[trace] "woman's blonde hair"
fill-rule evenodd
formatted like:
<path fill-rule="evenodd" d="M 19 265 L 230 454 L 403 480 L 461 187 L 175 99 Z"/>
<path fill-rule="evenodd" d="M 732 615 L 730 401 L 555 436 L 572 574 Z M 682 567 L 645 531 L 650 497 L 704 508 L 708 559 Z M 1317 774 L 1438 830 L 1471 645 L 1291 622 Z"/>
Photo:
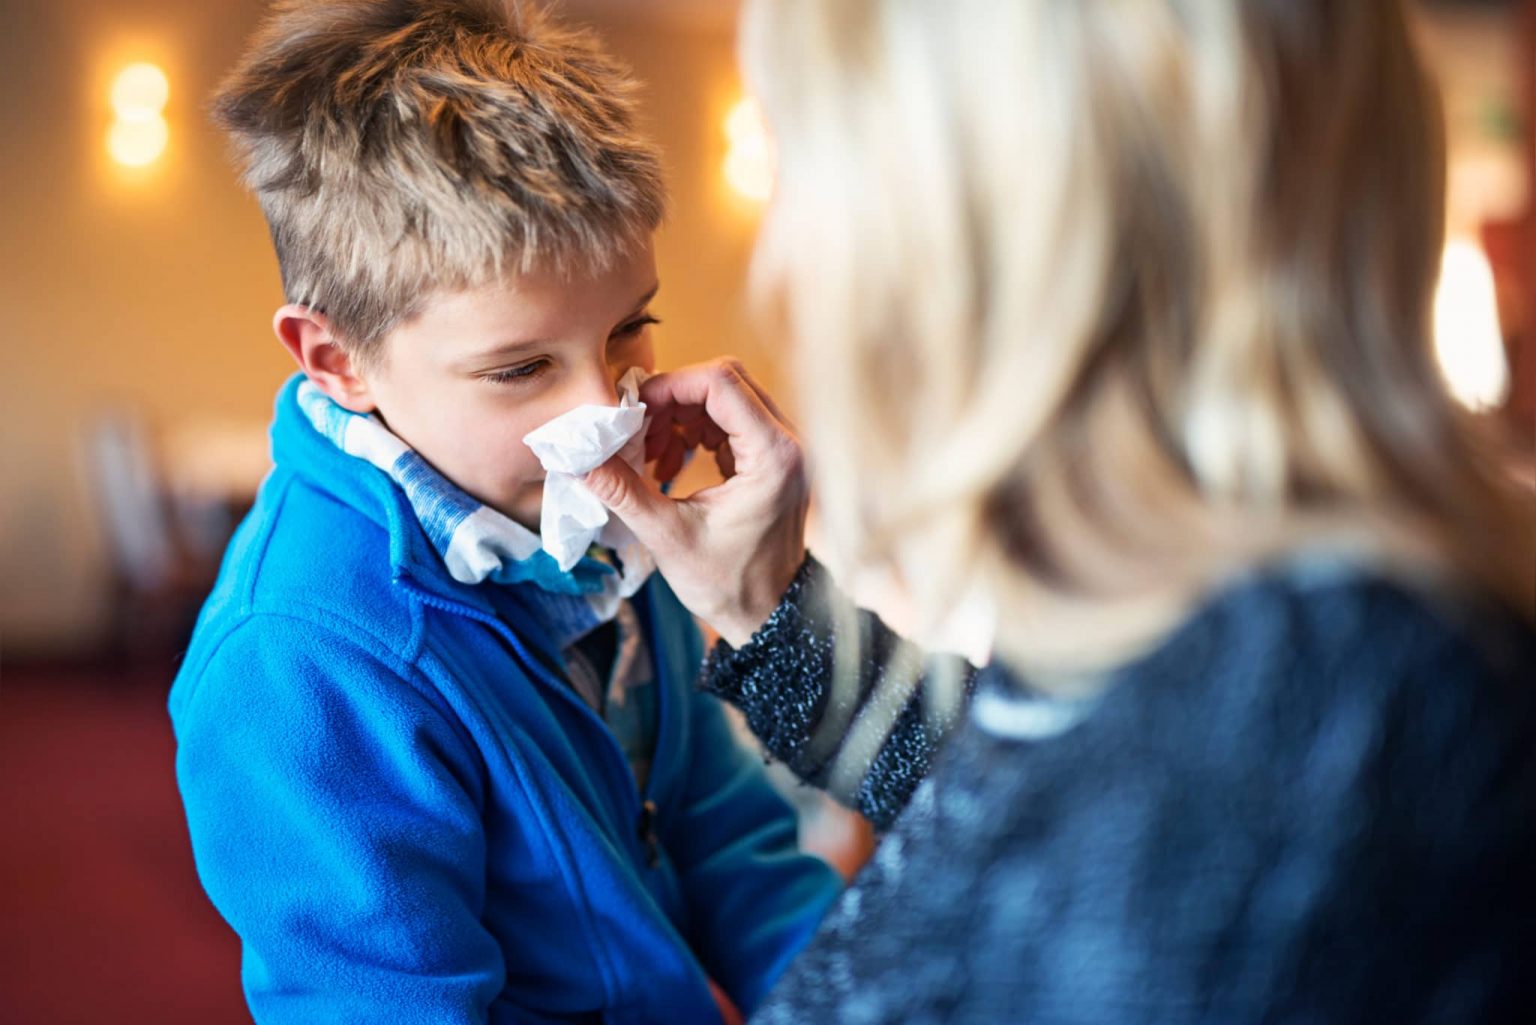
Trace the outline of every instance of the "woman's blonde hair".
<path fill-rule="evenodd" d="M 801 391 L 822 507 L 833 536 L 865 560 L 896 568 L 930 624 L 976 589 L 999 603 L 998 653 L 1034 670 L 1112 664 L 1159 639 L 1209 589 L 1243 569 L 1305 549 L 1333 547 L 1388 571 L 1469 585 L 1531 616 L 1536 599 L 1536 524 L 1528 498 L 1515 493 L 1469 416 L 1450 402 L 1431 357 L 1430 307 L 1443 241 L 1443 147 L 1438 95 L 1416 57 L 1399 3 L 1313 0 L 756 0 L 745 15 L 746 64 L 779 145 L 779 187 L 758 251 L 759 288 L 779 302 L 797 345 Z"/>

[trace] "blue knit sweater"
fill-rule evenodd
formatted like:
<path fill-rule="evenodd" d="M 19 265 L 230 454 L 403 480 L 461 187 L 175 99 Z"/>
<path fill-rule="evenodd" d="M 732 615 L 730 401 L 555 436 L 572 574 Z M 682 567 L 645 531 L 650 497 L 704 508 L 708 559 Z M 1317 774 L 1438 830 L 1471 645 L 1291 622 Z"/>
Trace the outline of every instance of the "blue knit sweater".
<path fill-rule="evenodd" d="M 619 1022 L 682 1025 L 720 1021 L 705 979 L 712 978 L 744 1009 L 752 1009 L 810 934 L 841 885 L 828 867 L 797 852 L 794 817 L 764 778 L 761 760 L 737 747 L 717 699 L 694 690 L 702 647 L 692 621 L 658 578 L 636 595 L 659 685 L 658 747 L 643 794 L 611 733 L 561 676 L 561 656 L 535 621 L 507 621 L 486 589 L 451 580 L 402 493 L 383 473 L 325 441 L 297 409 L 291 384 L 280 397 L 273 438 L 276 467 L 233 542 L 170 697 L 178 742 L 177 769 L 200 875 L 210 898 L 243 940 L 243 982 L 252 1012 L 263 1023 Z"/>
<path fill-rule="evenodd" d="M 1536 1016 L 1536 636 L 1492 608 L 1418 592 L 1342 567 L 1321 575 L 1281 569 L 1233 583 L 1154 652 L 1117 673 L 1093 703 L 1046 702 L 1002 667 L 968 674 L 966 715 L 925 715 L 922 686 L 905 705 L 883 683 L 912 672 L 917 654 L 872 617 L 834 610 L 844 599 L 811 561 L 763 630 L 739 651 L 718 646 L 709 666 L 709 687 L 739 704 L 767 746 L 809 782 L 828 784 L 843 736 L 874 716 L 893 723 L 886 743 L 842 795 L 890 832 L 753 1024 L 1054 1025 L 1325 1023 L 1527 1023 Z M 833 691 L 833 650 L 858 643 L 859 686 Z"/>

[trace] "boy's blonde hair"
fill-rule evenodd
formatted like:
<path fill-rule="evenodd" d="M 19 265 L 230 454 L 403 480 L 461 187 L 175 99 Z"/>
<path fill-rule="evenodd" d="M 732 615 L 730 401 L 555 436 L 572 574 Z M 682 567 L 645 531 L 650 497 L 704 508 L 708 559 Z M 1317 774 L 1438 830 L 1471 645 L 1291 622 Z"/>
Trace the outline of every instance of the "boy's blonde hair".
<path fill-rule="evenodd" d="M 1450 401 L 1431 357 L 1430 308 L 1443 241 L 1443 147 L 1438 98 L 1415 53 L 1397 0 L 961 0 L 946 4 L 876 0 L 754 0 L 745 19 L 746 61 L 780 145 L 779 189 L 758 254 L 759 287 L 782 299 L 801 360 L 801 382 L 823 508 L 833 535 L 866 559 L 895 566 L 932 624 L 974 590 L 998 603 L 998 653 L 1042 674 L 1116 663 L 1155 642 L 1208 590 L 1245 566 L 1327 546 L 1390 570 L 1471 584 L 1531 616 L 1536 578 L 1531 501 L 1514 493 L 1467 415 Z"/>
<path fill-rule="evenodd" d="M 377 342 L 437 289 L 475 287 L 507 272 L 535 266 L 603 267 L 656 230 L 665 208 L 658 153 L 636 134 L 631 78 L 583 33 L 558 25 L 530 4 L 495 0 L 281 0 L 213 100 L 213 119 L 233 137 L 244 163 L 244 179 L 259 200 L 271 228 L 287 299 L 326 314 L 334 331 L 359 354 L 376 357 Z"/>

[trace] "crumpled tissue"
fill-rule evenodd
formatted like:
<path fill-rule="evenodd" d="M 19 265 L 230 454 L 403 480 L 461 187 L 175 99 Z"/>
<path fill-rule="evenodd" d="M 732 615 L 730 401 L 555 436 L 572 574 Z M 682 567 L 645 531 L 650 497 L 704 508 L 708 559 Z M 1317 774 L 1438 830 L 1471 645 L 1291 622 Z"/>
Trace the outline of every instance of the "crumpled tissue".
<path fill-rule="evenodd" d="M 594 543 L 613 549 L 623 565 L 619 592 L 625 598 L 636 592 L 655 567 L 654 559 L 630 530 L 601 503 L 582 482 L 581 477 L 618 454 L 634 469 L 644 473 L 644 429 L 648 419 L 645 404 L 638 399 L 639 385 L 651 375 L 639 367 L 630 369 L 618 382 L 619 406 L 585 405 L 575 407 L 527 434 L 523 439 L 546 471 L 541 511 L 540 530 L 543 549 L 556 560 L 562 571 L 570 571 Z"/>

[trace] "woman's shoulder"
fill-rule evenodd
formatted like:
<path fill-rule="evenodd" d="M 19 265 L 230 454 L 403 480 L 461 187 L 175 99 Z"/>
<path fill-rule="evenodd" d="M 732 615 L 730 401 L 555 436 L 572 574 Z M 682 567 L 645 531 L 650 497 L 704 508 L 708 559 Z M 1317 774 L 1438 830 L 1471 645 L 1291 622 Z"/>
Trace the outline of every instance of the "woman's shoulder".
<path fill-rule="evenodd" d="M 1156 651 L 1122 670 L 1095 699 L 1071 705 L 1024 698 L 1003 667 L 992 669 L 932 791 L 913 803 L 924 833 L 945 847 L 940 862 L 980 851 L 998 906 L 1025 879 L 1035 879 L 1062 904 L 1057 924 L 1104 922 L 1104 931 L 1080 928 L 1083 963 L 1100 943 L 1164 952 L 1169 960 L 1149 975 L 1145 992 L 1196 993 L 1202 983 L 1179 971 L 1233 957 L 1252 967 L 1291 957 L 1313 996 L 1344 997 L 1401 970 L 1391 963 L 1444 974 L 1446 950 L 1509 949 L 1536 904 L 1527 869 L 1536 838 L 1536 644 L 1530 627 L 1477 601 L 1343 565 L 1269 570 L 1232 583 L 1210 599 Z M 987 937 L 983 947 L 1022 956 L 1039 937 L 999 917 L 965 924 Z M 1377 952 L 1347 967 L 1360 977 L 1330 981 L 1327 951 L 1364 945 Z M 1109 897 L 1134 893 L 1123 907 Z"/>
<path fill-rule="evenodd" d="M 1448 1020 L 1494 1020 L 1494 1010 L 1527 993 L 1506 955 L 1530 951 L 1523 931 L 1536 905 L 1527 867 L 1536 846 L 1529 824 L 1536 794 L 1536 707 L 1531 630 L 1474 602 L 1339 563 L 1256 572 L 1214 593 L 1158 650 L 1123 668 L 1095 697 L 1071 702 L 1035 696 L 1001 664 L 985 670 L 970 716 L 764 1017 L 766 1021 L 803 1020 L 807 1007 L 868 1005 L 871 1020 L 917 1020 L 942 1005 L 945 1020 L 1057 1019 L 1069 1007 L 1077 1020 L 1110 1020 L 1135 1007 L 1176 1019 L 1194 1005 L 1218 1008 L 1222 1020 L 1260 1020 L 1269 1008 L 1289 1008 L 1297 1018 L 1415 1020 L 1410 1009 L 1434 1004 L 1449 981 L 1472 1012 Z M 914 944 L 926 953 L 920 972 L 912 967 Z"/>
<path fill-rule="evenodd" d="M 1330 708 L 1374 709 L 1379 716 L 1404 703 L 1449 711 L 1457 708 L 1536 709 L 1536 629 L 1495 603 L 1441 582 L 1395 574 L 1355 562 L 1312 556 L 1250 572 L 1215 590 L 1157 648 L 1108 674 L 1091 700 L 1067 703 L 1029 699 L 1030 685 L 1002 665 L 991 668 L 974 711 L 981 726 L 1006 737 L 1009 724 L 1052 722 L 1054 730 L 1084 720 L 1124 720 L 1127 727 L 1145 728 L 1151 716 L 1174 734 L 1220 727 L 1226 730 L 1276 728 L 1295 718 L 1315 721 Z"/>
<path fill-rule="evenodd" d="M 1445 714 L 1478 706 L 1531 709 L 1536 702 L 1536 630 L 1499 604 L 1446 580 L 1391 572 L 1367 564 L 1318 556 L 1293 560 L 1250 573 L 1216 592 L 1160 650 L 1126 671 L 1127 683 L 1165 686 L 1173 699 L 1216 698 L 1221 688 L 1284 721 L 1287 706 L 1312 715 L 1323 709 L 1432 710 Z M 1189 674 L 1191 662 L 1205 666 L 1205 673 Z"/>
<path fill-rule="evenodd" d="M 1250 572 L 1215 592 L 1187 624 L 1195 632 L 1216 631 L 1229 643 L 1273 644 L 1281 641 L 1318 656 L 1355 651 L 1363 641 L 1397 641 L 1399 648 L 1454 654 L 1471 665 L 1486 663 L 1486 669 L 1514 668 L 1511 660 L 1530 659 L 1536 650 L 1536 631 L 1512 612 L 1472 588 L 1449 578 L 1389 569 L 1323 554 L 1295 558 Z M 1372 650 L 1387 655 L 1389 648 L 1377 644 Z"/>
<path fill-rule="evenodd" d="M 1258 823 L 1299 802 L 1367 819 L 1396 807 L 1437 804 L 1453 819 L 1479 803 L 1536 808 L 1536 632 L 1517 618 L 1474 598 L 1345 563 L 1295 563 L 1250 574 L 1216 592 L 1154 651 L 1114 672 L 1091 699 L 1072 702 L 1042 700 L 1004 666 L 989 668 L 971 709 L 972 759 L 994 766 L 1007 762 L 1024 771 L 988 777 L 1007 781 L 1008 799 L 1024 806 L 1047 795 L 1133 792 L 1191 817 L 1251 814 Z"/>

